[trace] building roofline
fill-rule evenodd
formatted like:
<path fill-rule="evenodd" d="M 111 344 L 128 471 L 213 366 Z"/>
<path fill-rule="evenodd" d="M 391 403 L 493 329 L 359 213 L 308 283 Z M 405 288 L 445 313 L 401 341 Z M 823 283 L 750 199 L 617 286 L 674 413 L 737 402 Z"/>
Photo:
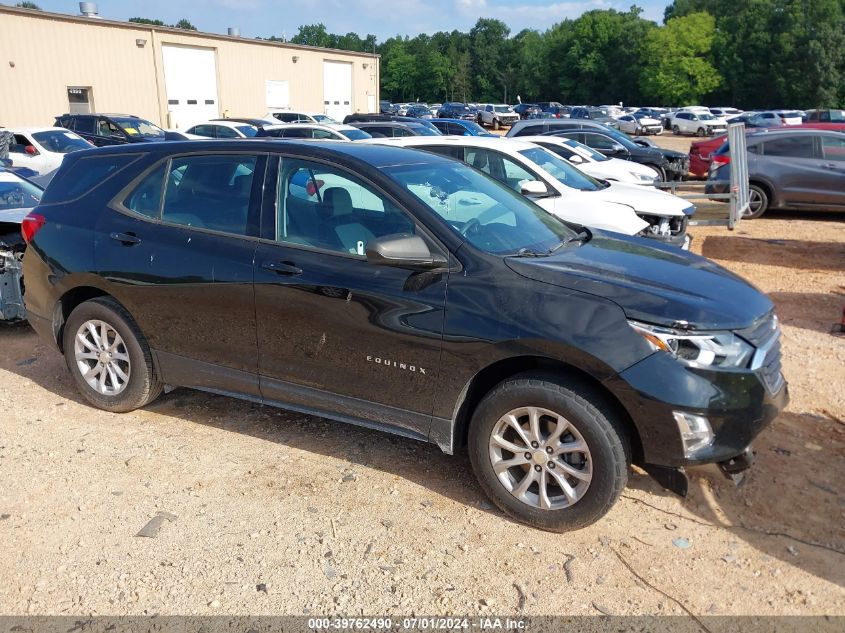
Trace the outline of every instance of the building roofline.
<path fill-rule="evenodd" d="M 288 42 L 282 42 L 238 36 L 233 36 L 201 31 L 193 31 L 171 27 L 121 21 L 102 18 L 92 18 L 85 16 L 51 12 L 47 11 L 0 5 L 0 14 L 4 13 L 48 20 L 71 22 L 97 26 L 98 25 L 138 30 L 142 30 L 193 37 L 200 37 L 232 42 L 261 45 L 296 50 L 311 51 L 358 56 L 379 59 L 380 54 L 320 47 L 301 45 Z"/>

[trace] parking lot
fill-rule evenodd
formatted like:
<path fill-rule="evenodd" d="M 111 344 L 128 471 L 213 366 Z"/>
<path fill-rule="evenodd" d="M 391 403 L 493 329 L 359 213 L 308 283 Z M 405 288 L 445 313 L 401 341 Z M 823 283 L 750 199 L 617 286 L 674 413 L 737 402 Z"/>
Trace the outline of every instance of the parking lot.
<path fill-rule="evenodd" d="M 486 501 L 464 456 L 448 457 L 433 445 L 189 390 L 174 390 L 143 410 L 120 416 L 84 405 L 59 355 L 44 346 L 26 324 L 0 328 L 0 404 L 4 411 L 0 435 L 0 523 L 1 611 L 6 614 L 371 614 L 763 614 L 845 614 L 845 391 L 845 337 L 829 333 L 845 306 L 845 226 L 842 215 L 775 213 L 740 224 L 737 230 L 695 227 L 693 249 L 750 280 L 774 300 L 784 329 L 784 371 L 791 388 L 791 405 L 756 442 L 757 462 L 737 488 L 712 467 L 691 470 L 691 495 L 685 500 L 663 490 L 644 473 L 635 472 L 618 505 L 598 524 L 570 534 L 550 534 L 512 522 Z M 159 512 L 169 514 L 153 538 L 136 535 Z"/>

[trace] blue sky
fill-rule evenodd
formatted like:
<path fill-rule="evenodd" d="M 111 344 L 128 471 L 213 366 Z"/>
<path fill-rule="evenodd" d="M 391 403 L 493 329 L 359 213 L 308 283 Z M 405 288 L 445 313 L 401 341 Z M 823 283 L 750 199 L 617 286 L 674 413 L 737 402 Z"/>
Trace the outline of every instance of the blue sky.
<path fill-rule="evenodd" d="M 101 0 L 98 4 L 101 17 L 122 20 L 137 16 L 159 19 L 171 24 L 186 16 L 202 31 L 225 33 L 228 26 L 238 26 L 243 36 L 294 36 L 300 24 L 323 22 L 329 31 L 344 34 L 351 31 L 363 36 L 371 32 L 381 40 L 399 34 L 413 36 L 421 32 L 432 33 L 437 31 L 468 30 L 479 17 L 496 17 L 506 22 L 514 33 L 524 28 L 544 29 L 565 18 L 573 18 L 588 10 L 607 8 L 626 10 L 635 2 L 631 0 L 544 1 L 536 0 L 330 0 Z M 78 2 L 67 0 L 35 0 L 45 11 L 78 14 Z M 661 21 L 667 0 L 642 0 L 635 3 L 643 9 L 645 18 Z"/>

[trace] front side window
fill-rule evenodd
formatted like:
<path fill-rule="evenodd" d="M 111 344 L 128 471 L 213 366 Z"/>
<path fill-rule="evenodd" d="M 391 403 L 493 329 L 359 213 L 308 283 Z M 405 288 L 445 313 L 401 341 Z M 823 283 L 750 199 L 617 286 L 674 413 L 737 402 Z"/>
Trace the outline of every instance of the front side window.
<path fill-rule="evenodd" d="M 545 149 L 537 147 L 520 151 L 520 154 L 547 172 L 560 182 L 569 187 L 585 191 L 595 191 L 604 188 L 598 181 L 580 171 L 569 163 Z"/>
<path fill-rule="evenodd" d="M 214 130 L 216 138 L 228 139 L 231 138 L 239 138 L 237 131 L 231 128 L 225 126 L 221 126 L 211 126 Z"/>
<path fill-rule="evenodd" d="M 244 137 L 254 137 L 258 134 L 258 129 L 254 126 L 250 125 L 237 125 L 237 130 L 242 133 Z"/>
<path fill-rule="evenodd" d="M 176 158 L 169 162 L 161 219 L 166 222 L 240 235 L 248 235 L 248 219 L 257 157 L 245 155 L 205 155 Z"/>
<path fill-rule="evenodd" d="M 465 147 L 464 159 L 466 163 L 483 172 L 517 192 L 521 192 L 522 184 L 528 181 L 538 180 L 536 176 L 510 158 L 497 152 L 485 149 Z"/>
<path fill-rule="evenodd" d="M 77 132 L 92 134 L 96 134 L 96 121 L 94 117 L 88 117 L 85 116 L 81 117 L 77 117 L 75 120 L 73 129 Z"/>
<path fill-rule="evenodd" d="M 845 137 L 822 136 L 822 147 L 825 160 L 840 161 L 840 162 L 845 161 Z"/>
<path fill-rule="evenodd" d="M 310 247 L 337 253 L 364 256 L 367 243 L 373 239 L 401 233 L 414 234 L 417 228 L 408 216 L 372 186 L 344 171 L 318 163 L 296 160 L 283 160 L 279 173 L 276 233 L 276 241 Z"/>
<path fill-rule="evenodd" d="M 340 133 L 348 139 L 351 140 L 359 140 L 373 137 L 365 131 L 354 128 L 349 129 L 343 129 Z"/>
<path fill-rule="evenodd" d="M 612 150 L 616 144 L 612 139 L 601 134 L 589 133 L 585 133 L 584 136 L 585 140 L 585 144 L 594 149 L 599 150 Z"/>
<path fill-rule="evenodd" d="M 99 136 L 112 137 L 125 137 L 118 126 L 106 119 L 100 118 L 97 122 L 97 133 Z"/>

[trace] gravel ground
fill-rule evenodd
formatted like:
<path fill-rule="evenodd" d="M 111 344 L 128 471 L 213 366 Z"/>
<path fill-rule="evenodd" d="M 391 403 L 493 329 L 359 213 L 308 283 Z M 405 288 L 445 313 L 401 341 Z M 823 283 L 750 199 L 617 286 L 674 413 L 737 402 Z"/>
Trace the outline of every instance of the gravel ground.
<path fill-rule="evenodd" d="M 695 228 L 694 249 L 748 278 L 773 298 L 783 321 L 786 375 L 793 395 L 788 410 L 757 440 L 758 462 L 739 488 L 710 467 L 692 470 L 689 498 L 669 494 L 636 469 L 620 501 L 605 519 L 590 528 L 560 536 L 511 523 L 487 502 L 474 481 L 467 458 L 443 456 L 435 447 L 341 424 L 187 390 L 176 390 L 141 411 L 122 415 L 99 412 L 82 403 L 59 356 L 42 345 L 28 326 L 0 327 L 0 479 L 0 570 L 0 614 L 391 614 L 537 615 L 568 614 L 845 614 L 845 338 L 828 333 L 845 306 L 845 217 L 781 214 L 741 224 L 733 234 L 722 228 Z M 153 539 L 136 535 L 159 512 L 172 514 Z"/>

